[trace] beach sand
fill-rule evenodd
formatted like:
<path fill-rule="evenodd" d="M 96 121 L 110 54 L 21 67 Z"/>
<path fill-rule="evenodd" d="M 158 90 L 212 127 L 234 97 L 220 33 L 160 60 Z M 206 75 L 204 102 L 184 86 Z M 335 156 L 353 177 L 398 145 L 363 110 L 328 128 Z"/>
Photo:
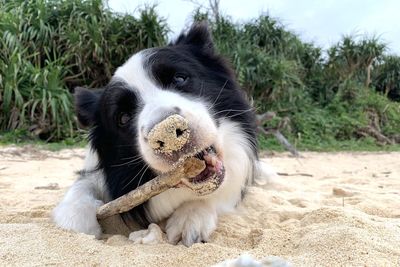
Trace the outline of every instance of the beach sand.
<path fill-rule="evenodd" d="M 303 158 L 294 158 L 286 154 L 275 154 L 266 159 L 280 174 L 278 183 L 250 187 L 244 200 L 235 213 L 225 215 L 220 218 L 217 229 L 207 244 L 196 244 L 189 248 L 167 244 L 147 245 L 135 245 L 125 237 L 116 235 L 97 241 L 93 236 L 75 233 L 57 228 L 51 223 L 50 212 L 76 178 L 75 172 L 82 167 L 84 149 L 78 149 L 50 152 L 31 147 L 2 147 L 0 151 L 0 266 L 32 266 L 54 265 L 71 266 L 75 265 L 96 266 L 210 266 L 227 259 L 234 258 L 246 253 L 258 259 L 273 255 L 281 257 L 296 266 L 400 266 L 400 152 L 364 153 L 302 153 Z"/>

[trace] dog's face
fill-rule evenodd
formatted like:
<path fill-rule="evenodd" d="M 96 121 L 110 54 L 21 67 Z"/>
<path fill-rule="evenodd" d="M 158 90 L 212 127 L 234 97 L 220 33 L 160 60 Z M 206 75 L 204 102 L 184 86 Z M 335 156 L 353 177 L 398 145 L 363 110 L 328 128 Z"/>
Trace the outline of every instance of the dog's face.
<path fill-rule="evenodd" d="M 233 121 L 250 145 L 255 149 L 254 123 L 253 114 L 242 92 L 238 88 L 231 70 L 220 56 L 216 55 L 207 27 L 201 23 L 192 27 L 188 33 L 180 36 L 176 42 L 166 47 L 144 50 L 132 56 L 125 64 L 118 68 L 112 80 L 105 88 L 95 91 L 76 89 L 76 103 L 78 119 L 84 125 L 94 127 L 91 134 L 92 146 L 98 153 L 102 167 L 114 168 L 140 165 L 143 177 L 138 178 L 134 172 L 131 177 L 120 179 L 138 179 L 137 186 L 149 179 L 144 173 L 148 170 L 158 173 L 170 171 L 179 160 L 190 155 L 199 157 L 207 163 L 206 173 L 201 174 L 203 180 L 212 175 L 219 175 L 222 182 L 224 174 L 224 156 L 225 150 L 223 125 Z M 172 116 L 178 121 L 165 137 L 154 136 L 154 129 Z M 138 172 L 139 166 L 132 171 Z M 180 143 L 178 147 L 170 145 Z"/>

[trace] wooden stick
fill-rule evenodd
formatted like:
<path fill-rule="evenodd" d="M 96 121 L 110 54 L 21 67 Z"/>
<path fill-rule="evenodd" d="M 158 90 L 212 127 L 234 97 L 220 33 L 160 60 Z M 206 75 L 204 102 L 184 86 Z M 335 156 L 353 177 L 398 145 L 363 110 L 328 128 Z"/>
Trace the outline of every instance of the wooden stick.
<path fill-rule="evenodd" d="M 288 173 L 278 172 L 277 174 L 280 176 L 300 176 L 313 177 L 313 175 L 312 174 L 304 173 Z"/>
<path fill-rule="evenodd" d="M 116 214 L 125 212 L 143 203 L 152 197 L 178 185 L 182 179 L 196 176 L 206 168 L 205 162 L 196 158 L 188 158 L 172 172 L 160 175 L 151 180 L 128 193 L 116 199 L 101 206 L 97 211 L 97 218 L 100 220 Z"/>
<path fill-rule="evenodd" d="M 268 111 L 268 112 L 258 115 L 256 115 L 256 119 L 257 127 L 258 131 L 259 131 L 265 135 L 274 135 L 281 145 L 293 155 L 296 157 L 301 157 L 301 156 L 297 150 L 283 135 L 280 130 L 280 129 L 288 127 L 287 126 L 288 120 L 284 118 L 280 121 L 278 126 L 275 128 L 266 128 L 263 126 L 265 122 L 269 121 L 276 117 L 276 113 L 274 112 Z"/>
<path fill-rule="evenodd" d="M 301 157 L 299 153 L 295 147 L 285 138 L 279 130 L 275 129 L 270 129 L 266 130 L 265 128 L 259 126 L 258 129 L 260 131 L 265 135 L 269 135 L 270 134 L 275 136 L 281 145 L 285 147 L 285 149 L 289 151 L 293 156 L 297 157 Z"/>
<path fill-rule="evenodd" d="M 358 131 L 359 134 L 365 136 L 370 136 L 374 138 L 379 142 L 385 145 L 386 144 L 394 144 L 395 142 L 384 135 L 373 127 L 372 126 L 368 126 L 366 127 L 360 128 Z"/>

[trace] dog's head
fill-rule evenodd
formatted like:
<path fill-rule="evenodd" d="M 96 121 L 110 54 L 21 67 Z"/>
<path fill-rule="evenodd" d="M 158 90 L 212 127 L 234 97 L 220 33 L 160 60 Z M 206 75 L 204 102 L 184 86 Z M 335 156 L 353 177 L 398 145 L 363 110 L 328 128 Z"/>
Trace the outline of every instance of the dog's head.
<path fill-rule="evenodd" d="M 227 144 L 223 141 L 229 131 L 223 130 L 227 123 L 241 133 L 248 147 L 255 152 L 255 138 L 253 113 L 244 95 L 236 83 L 233 72 L 226 62 L 215 52 L 211 37 L 206 24 L 200 23 L 193 26 L 186 34 L 182 34 L 175 42 L 165 47 L 147 49 L 134 54 L 125 64 L 118 68 L 109 84 L 104 88 L 99 90 L 75 89 L 77 115 L 81 124 L 92 127 L 91 136 L 92 147 L 98 152 L 100 163 L 110 166 L 125 166 L 143 162 L 156 173 L 170 171 L 179 160 L 189 155 L 194 155 L 207 159 L 207 165 L 222 175 Z M 171 120 L 176 120 L 171 126 L 166 126 Z M 168 129 L 164 134 L 158 134 L 163 129 Z"/>

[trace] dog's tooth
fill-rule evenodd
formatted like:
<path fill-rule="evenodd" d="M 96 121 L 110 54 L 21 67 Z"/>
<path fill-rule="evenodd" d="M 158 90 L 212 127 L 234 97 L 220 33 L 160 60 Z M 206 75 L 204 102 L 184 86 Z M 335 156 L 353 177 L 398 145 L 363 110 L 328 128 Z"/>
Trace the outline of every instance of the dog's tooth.
<path fill-rule="evenodd" d="M 210 164 L 211 160 L 211 156 L 207 154 L 208 155 L 204 155 L 203 159 L 207 162 L 206 163 Z"/>
<path fill-rule="evenodd" d="M 216 165 L 218 161 L 217 157 L 213 156 L 211 158 L 211 162 L 212 166 L 216 166 Z"/>

